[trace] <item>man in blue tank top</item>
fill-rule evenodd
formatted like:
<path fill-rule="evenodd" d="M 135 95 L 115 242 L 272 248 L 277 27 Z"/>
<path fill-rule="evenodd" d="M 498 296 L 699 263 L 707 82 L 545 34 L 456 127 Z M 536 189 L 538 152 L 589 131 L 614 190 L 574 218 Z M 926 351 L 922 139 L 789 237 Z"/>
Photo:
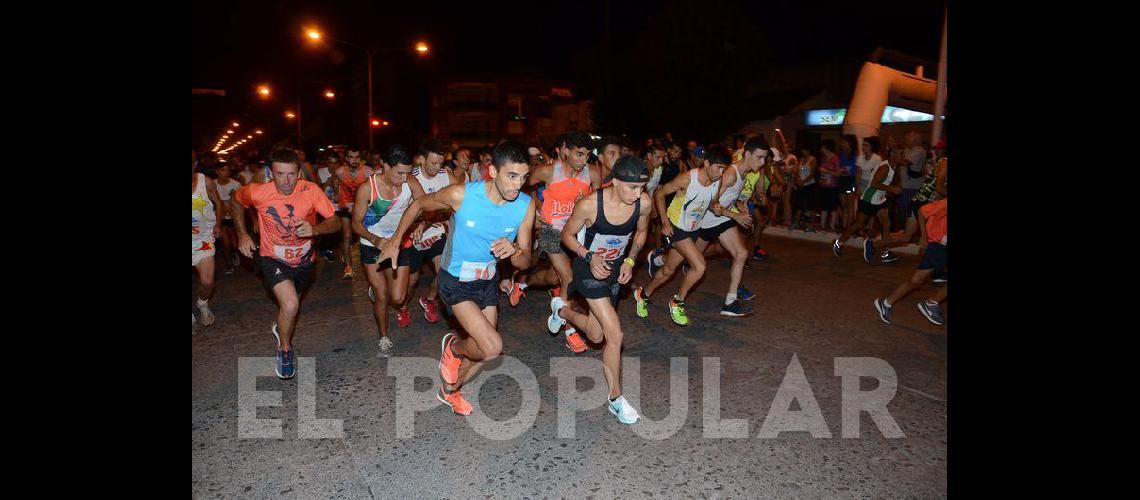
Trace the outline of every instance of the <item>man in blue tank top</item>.
<path fill-rule="evenodd" d="M 416 222 L 424 211 L 453 209 L 450 232 L 442 256 L 438 278 L 439 298 L 468 334 L 463 340 L 450 331 L 441 341 L 440 373 L 444 384 L 436 397 L 461 415 L 469 415 L 472 409 L 459 390 L 478 373 L 484 363 L 502 353 L 502 336 L 497 330 L 499 292 L 495 276 L 499 260 L 506 259 L 519 270 L 530 267 L 535 209 L 532 198 L 521 192 L 529 174 L 527 147 L 515 141 L 506 141 L 494 148 L 489 180 L 449 186 L 415 200 L 405 212 L 394 234 L 383 246 L 380 262 L 390 258 L 394 269 L 403 236 Z"/>

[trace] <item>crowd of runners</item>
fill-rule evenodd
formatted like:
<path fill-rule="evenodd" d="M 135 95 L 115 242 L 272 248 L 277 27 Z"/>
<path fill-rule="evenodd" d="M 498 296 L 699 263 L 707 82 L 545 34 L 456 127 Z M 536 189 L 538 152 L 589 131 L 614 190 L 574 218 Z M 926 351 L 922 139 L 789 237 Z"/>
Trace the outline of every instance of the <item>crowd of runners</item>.
<path fill-rule="evenodd" d="M 264 158 L 218 162 L 216 156 L 192 154 L 192 248 L 200 288 L 191 323 L 195 331 L 216 322 L 208 304 L 215 290 L 215 267 L 230 275 L 249 262 L 277 303 L 277 313 L 270 330 L 275 340 L 277 377 L 288 379 L 294 375 L 296 321 L 302 296 L 313 281 L 318 254 L 346 280 L 358 279 L 351 252 L 355 242 L 378 330 L 378 349 L 385 357 L 395 352 L 388 310 L 394 310 L 398 327 L 410 326 L 414 299 L 427 323 L 439 323 L 441 308 L 460 328 L 441 334 L 439 399 L 461 416 L 472 411 L 461 390 L 489 360 L 502 353 L 503 339 L 497 328 L 501 296 L 514 308 L 534 290 L 547 290 L 551 309 L 545 326 L 576 354 L 600 344 L 610 410 L 625 425 L 638 421 L 639 414 L 622 395 L 621 383 L 622 311 L 618 296 L 629 286 L 637 318 L 662 313 L 656 295 L 664 289 L 669 317 L 677 326 L 689 325 L 685 300 L 705 275 L 708 258 L 724 254 L 732 263 L 721 314 L 732 319 L 753 314 L 745 304 L 757 296 L 744 285 L 751 265 L 769 258 L 759 241 L 765 228 L 778 220 L 788 229 L 833 230 L 842 234 L 830 244 L 838 258 L 847 240 L 859 233 L 864 239 L 862 256 L 868 263 L 891 264 L 900 260 L 889 249 L 916 242 L 924 253 L 917 272 L 889 296 L 874 300 L 874 311 L 889 324 L 893 305 L 930 282 L 946 282 L 946 159 L 944 143 L 929 151 L 908 134 L 904 147 L 871 136 L 859 141 L 853 136 L 792 152 L 778 129 L 768 136 L 734 137 L 731 144 L 674 143 L 669 135 L 636 146 L 623 137 L 572 132 L 561 135 L 550 148 L 507 140 L 477 151 L 429 138 L 413 150 L 398 144 L 376 153 L 349 148 L 328 148 L 311 164 L 299 150 L 277 147 Z M 941 311 L 947 288 L 943 285 L 917 307 L 935 325 L 946 324 Z M 420 272 L 432 276 L 422 287 Z M 680 269 L 679 284 L 669 285 Z"/>

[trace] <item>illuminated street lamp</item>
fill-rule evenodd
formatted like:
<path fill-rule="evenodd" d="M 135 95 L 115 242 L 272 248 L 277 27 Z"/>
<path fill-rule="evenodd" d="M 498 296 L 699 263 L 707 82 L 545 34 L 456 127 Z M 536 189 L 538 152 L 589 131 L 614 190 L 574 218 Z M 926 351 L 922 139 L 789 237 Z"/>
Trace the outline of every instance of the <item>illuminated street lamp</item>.
<path fill-rule="evenodd" d="M 326 89 L 324 93 L 324 96 L 328 99 L 333 100 L 331 99 L 335 99 L 336 95 L 334 91 L 330 89 Z"/>

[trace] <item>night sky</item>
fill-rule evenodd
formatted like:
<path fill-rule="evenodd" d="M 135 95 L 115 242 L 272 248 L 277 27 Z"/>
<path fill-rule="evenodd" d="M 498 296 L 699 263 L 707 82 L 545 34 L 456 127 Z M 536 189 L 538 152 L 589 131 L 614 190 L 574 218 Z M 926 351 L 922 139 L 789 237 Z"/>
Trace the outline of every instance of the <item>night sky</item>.
<path fill-rule="evenodd" d="M 385 47 L 410 46 L 422 38 L 434 48 L 430 58 L 417 58 L 412 52 L 377 55 L 375 87 L 394 95 L 385 104 L 386 112 L 419 129 L 429 124 L 426 87 L 434 80 L 450 74 L 474 72 L 551 78 L 572 83 L 581 95 L 608 93 L 598 104 L 610 106 L 611 115 L 632 99 L 598 80 L 596 54 L 618 54 L 615 59 L 639 46 L 635 62 L 611 61 L 607 74 L 646 74 L 637 64 L 652 59 L 658 65 L 689 59 L 672 48 L 662 59 L 650 53 L 658 38 L 673 38 L 673 47 L 699 46 L 709 33 L 751 31 L 755 41 L 733 41 L 738 50 L 728 62 L 739 61 L 741 50 L 756 58 L 748 66 L 763 69 L 826 61 L 861 60 L 879 46 L 937 62 L 941 29 L 943 2 L 927 1 L 837 2 L 706 0 L 700 2 L 592 0 L 573 2 L 332 1 L 326 2 L 274 1 L 225 2 L 210 0 L 192 2 L 192 87 L 227 90 L 226 98 L 193 96 L 192 137 L 196 146 L 211 146 L 227 121 L 237 119 L 288 127 L 279 117 L 284 104 L 271 106 L 254 98 L 254 85 L 271 81 L 276 88 L 332 86 L 344 99 L 334 107 L 314 100 L 312 116 L 339 123 L 329 128 L 344 129 L 352 83 L 361 84 L 363 54 L 347 47 L 313 48 L 302 37 L 302 26 L 315 25 L 331 36 L 366 46 Z M 701 26 L 698 36 L 676 27 L 670 15 Z M 747 80 L 750 74 L 736 67 L 731 74 Z M 685 115 L 668 115 L 671 120 L 683 119 Z M 400 83 L 379 81 L 394 78 Z"/>

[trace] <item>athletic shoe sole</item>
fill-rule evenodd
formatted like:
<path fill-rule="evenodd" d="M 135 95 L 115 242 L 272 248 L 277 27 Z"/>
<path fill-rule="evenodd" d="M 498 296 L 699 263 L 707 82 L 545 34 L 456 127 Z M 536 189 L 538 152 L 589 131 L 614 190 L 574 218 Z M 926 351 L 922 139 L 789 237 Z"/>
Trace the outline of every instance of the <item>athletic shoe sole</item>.
<path fill-rule="evenodd" d="M 436 396 L 437 400 L 438 400 L 446 405 L 450 408 L 451 408 L 454 414 L 462 416 L 464 415 L 458 413 L 454 411 L 454 408 L 452 404 L 445 399 L 439 391 L 437 391 Z"/>
<path fill-rule="evenodd" d="M 454 333 L 447 333 L 441 341 L 441 355 L 440 360 L 438 364 L 439 370 L 441 377 L 445 383 L 451 384 L 455 384 L 458 380 L 458 378 L 452 381 L 448 381 L 444 374 L 444 367 L 442 362 L 448 348 L 448 344 L 449 338 L 456 336 Z"/>
<path fill-rule="evenodd" d="M 735 317 L 742 317 L 751 315 L 752 313 L 751 311 L 743 313 L 736 313 L 724 310 L 723 309 L 720 313 L 721 315 Z"/>
<path fill-rule="evenodd" d="M 640 420 L 640 416 L 631 422 L 625 422 L 619 414 L 611 405 L 607 404 L 607 408 L 609 409 L 610 413 L 617 417 L 618 421 L 623 424 L 627 425 L 631 425 L 638 422 Z"/>
<path fill-rule="evenodd" d="M 917 306 L 921 313 L 932 323 L 938 326 L 944 326 L 944 322 L 940 322 L 935 319 L 927 310 L 920 301 Z"/>
<path fill-rule="evenodd" d="M 832 249 L 833 253 L 836 257 L 840 257 L 841 255 L 841 247 L 838 243 L 838 241 L 833 241 L 832 245 Z"/>

